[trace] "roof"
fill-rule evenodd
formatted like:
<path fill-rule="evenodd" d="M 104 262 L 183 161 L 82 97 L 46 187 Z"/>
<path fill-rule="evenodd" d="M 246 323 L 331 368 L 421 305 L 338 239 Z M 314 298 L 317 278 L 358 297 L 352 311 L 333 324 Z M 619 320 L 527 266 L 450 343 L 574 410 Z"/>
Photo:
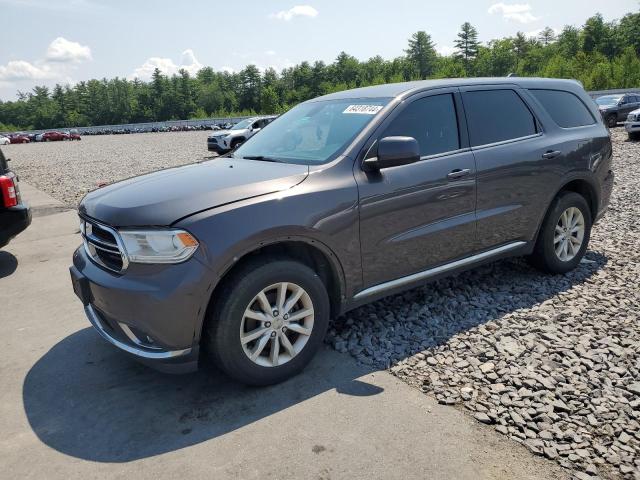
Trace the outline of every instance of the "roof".
<path fill-rule="evenodd" d="M 574 91 L 578 89 L 582 90 L 581 84 L 574 80 L 525 77 L 485 77 L 483 78 L 460 78 L 425 80 L 397 83 L 393 83 L 359 88 L 333 93 L 316 98 L 310 101 L 347 99 L 352 98 L 392 98 L 405 95 L 419 91 L 437 88 L 483 85 L 515 85 L 527 88 L 556 88 Z"/>

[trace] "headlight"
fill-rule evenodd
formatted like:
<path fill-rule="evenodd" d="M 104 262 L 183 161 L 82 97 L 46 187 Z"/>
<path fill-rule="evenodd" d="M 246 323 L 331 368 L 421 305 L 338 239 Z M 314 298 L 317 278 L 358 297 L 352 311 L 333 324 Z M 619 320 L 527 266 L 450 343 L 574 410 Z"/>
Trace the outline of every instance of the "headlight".
<path fill-rule="evenodd" d="M 197 240 L 190 234 L 183 230 L 121 230 L 119 232 L 128 258 L 130 262 L 141 263 L 178 263 L 186 260 L 192 256 L 199 244 Z"/>

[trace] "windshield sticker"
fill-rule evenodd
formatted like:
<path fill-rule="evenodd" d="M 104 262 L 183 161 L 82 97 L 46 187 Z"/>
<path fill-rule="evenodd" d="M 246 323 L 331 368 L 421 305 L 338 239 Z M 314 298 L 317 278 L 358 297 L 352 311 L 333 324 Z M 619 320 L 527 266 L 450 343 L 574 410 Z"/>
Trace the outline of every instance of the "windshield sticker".
<path fill-rule="evenodd" d="M 350 105 L 342 112 L 345 114 L 359 114 L 374 115 L 380 111 L 383 107 L 379 105 Z"/>

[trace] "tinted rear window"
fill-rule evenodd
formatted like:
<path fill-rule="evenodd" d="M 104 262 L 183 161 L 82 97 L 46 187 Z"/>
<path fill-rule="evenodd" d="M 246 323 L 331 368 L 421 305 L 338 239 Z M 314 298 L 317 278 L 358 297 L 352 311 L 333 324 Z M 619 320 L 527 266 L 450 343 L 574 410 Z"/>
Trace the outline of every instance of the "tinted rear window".
<path fill-rule="evenodd" d="M 460 146 L 456 112 L 453 98 L 451 94 L 444 94 L 422 98 L 414 101 L 405 108 L 391 123 L 384 132 L 383 136 L 407 136 L 415 138 L 418 142 L 421 156 L 427 156 L 457 150 Z"/>
<path fill-rule="evenodd" d="M 523 137 L 535 134 L 537 130 L 534 117 L 517 93 L 512 90 L 487 90 L 483 91 L 470 91 L 463 94 L 464 104 L 468 119 L 470 139 L 472 146 L 484 145 Z"/>
<path fill-rule="evenodd" d="M 570 92 L 553 90 L 533 89 L 529 91 L 536 97 L 552 118 L 560 127 L 569 128 L 595 124 L 595 120 L 583 102 L 576 96 Z"/>

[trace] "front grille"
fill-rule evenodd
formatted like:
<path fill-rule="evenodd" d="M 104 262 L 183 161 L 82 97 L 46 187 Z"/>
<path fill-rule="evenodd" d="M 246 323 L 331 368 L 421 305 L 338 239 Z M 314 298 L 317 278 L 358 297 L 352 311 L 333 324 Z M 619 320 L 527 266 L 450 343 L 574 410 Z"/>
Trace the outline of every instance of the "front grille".
<path fill-rule="evenodd" d="M 117 232 L 112 228 L 87 219 L 81 218 L 81 231 L 86 252 L 95 263 L 104 268 L 119 273 L 125 270 L 128 264 L 127 259 L 119 242 Z"/>
<path fill-rule="evenodd" d="M 630 114 L 629 113 L 627 121 L 636 121 L 638 119 L 638 115 L 636 114 Z"/>

